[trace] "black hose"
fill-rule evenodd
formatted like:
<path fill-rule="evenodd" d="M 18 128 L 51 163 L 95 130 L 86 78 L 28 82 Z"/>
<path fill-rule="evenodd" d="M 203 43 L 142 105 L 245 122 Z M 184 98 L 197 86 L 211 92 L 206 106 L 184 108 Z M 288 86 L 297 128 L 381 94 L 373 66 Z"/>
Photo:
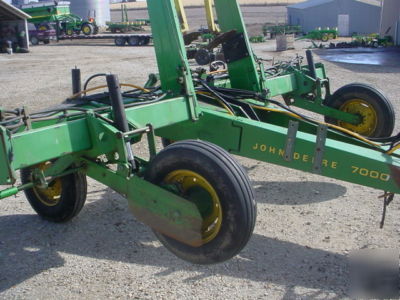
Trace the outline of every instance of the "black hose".
<path fill-rule="evenodd" d="M 229 109 L 234 115 L 234 111 L 230 104 L 226 101 L 224 97 L 219 94 L 219 93 L 209 86 L 202 80 L 200 80 L 200 82 L 208 91 L 214 95 L 229 108 Z"/>
<path fill-rule="evenodd" d="M 96 74 L 95 74 L 91 76 L 85 81 L 83 90 L 86 90 L 88 85 L 92 79 L 99 77 L 105 76 L 104 77 L 108 75 L 104 73 L 98 73 Z"/>

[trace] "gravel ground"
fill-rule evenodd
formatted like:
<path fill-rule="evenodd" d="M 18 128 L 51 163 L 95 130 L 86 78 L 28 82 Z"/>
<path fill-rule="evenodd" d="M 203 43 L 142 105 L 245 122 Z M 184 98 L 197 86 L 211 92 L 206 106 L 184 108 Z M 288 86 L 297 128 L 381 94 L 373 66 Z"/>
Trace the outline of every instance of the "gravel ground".
<path fill-rule="evenodd" d="M 254 234 L 246 248 L 236 257 L 224 263 L 211 266 L 198 266 L 187 263 L 170 254 L 156 239 L 150 229 L 135 220 L 128 211 L 126 202 L 121 196 L 102 185 L 90 180 L 87 203 L 80 214 L 68 224 L 54 224 L 41 220 L 32 210 L 22 194 L 0 201 L 0 299 L 101 299 L 105 298 L 170 299 L 330 299 L 347 298 L 349 277 L 348 256 L 351 251 L 362 248 L 398 248 L 400 241 L 400 201 L 395 201 L 389 208 L 385 229 L 379 229 L 381 202 L 377 198 L 382 192 L 368 188 L 243 158 L 237 158 L 248 172 L 255 190 L 258 204 L 258 217 Z M 28 105 L 33 110 L 57 104 L 70 94 L 70 69 L 76 65 L 81 68 L 85 77 L 98 72 L 113 72 L 120 76 L 121 82 L 143 83 L 148 73 L 157 71 L 152 47 L 132 48 L 128 47 L 118 48 L 105 41 L 92 43 L 65 42 L 55 45 L 33 47 L 29 55 L 0 56 L 0 106 L 13 107 Z M 354 81 L 370 83 L 385 91 L 394 104 L 398 116 L 400 103 L 398 81 L 400 69 L 325 63 L 334 89 Z M 254 45 L 256 54 L 267 59 L 274 57 L 281 59 L 304 53 L 304 43 L 298 43 L 296 50 L 279 53 L 272 52 L 273 42 Z M 138 147 L 137 151 L 144 152 L 144 147 Z"/>

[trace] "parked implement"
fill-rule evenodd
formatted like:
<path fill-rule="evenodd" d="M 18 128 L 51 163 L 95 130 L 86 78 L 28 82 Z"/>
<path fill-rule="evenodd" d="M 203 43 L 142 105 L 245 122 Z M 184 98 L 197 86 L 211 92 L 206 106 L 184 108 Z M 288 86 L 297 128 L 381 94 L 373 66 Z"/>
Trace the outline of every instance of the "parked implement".
<path fill-rule="evenodd" d="M 34 209 L 45 219 L 56 222 L 66 221 L 77 215 L 83 206 L 86 195 L 86 175 L 107 185 L 126 197 L 135 216 L 153 229 L 162 243 L 176 255 L 191 262 L 206 264 L 224 261 L 237 254 L 247 243 L 252 234 L 256 217 L 256 206 L 252 187 L 244 170 L 229 153 L 251 158 L 371 187 L 386 191 L 383 197 L 386 206 L 400 190 L 400 145 L 398 136 L 390 138 L 394 123 L 393 108 L 382 93 L 371 87 L 361 84 L 347 85 L 332 94 L 323 64 L 314 64 L 310 51 L 307 56 L 307 64 L 303 66 L 301 57 L 267 68 L 253 55 L 237 2 L 232 0 L 215 0 L 215 6 L 222 33 L 230 33 L 222 45 L 228 68 L 210 72 L 203 69 L 191 70 L 187 58 L 180 26 L 173 0 L 148 0 L 148 5 L 159 72 L 150 76 L 144 88 L 129 84 L 120 84 L 115 75 L 97 74 L 89 78 L 81 92 L 79 70 L 73 70 L 73 96 L 61 106 L 30 114 L 28 109 L 10 110 L 2 109 L 0 116 L 0 183 L 14 185 L 17 178 L 16 171 L 21 170 L 22 184 L 0 191 L 0 199 L 24 191 Z M 150 160 L 142 159 L 133 152 L 131 144 L 139 142 L 143 135 L 147 136 Z M 91 95 L 85 95 L 96 88 L 89 87 L 90 79 L 105 76 L 108 92 Z M 293 105 L 324 115 L 327 122 L 318 122 L 294 110 Z M 159 136 L 173 143 L 157 154 L 154 137 Z M 271 100 L 276 95 L 282 95 L 284 101 Z"/>
<path fill-rule="evenodd" d="M 338 37 L 338 33 L 337 29 L 331 29 L 328 28 L 324 29 L 318 29 L 308 32 L 307 34 L 300 38 L 298 39 L 304 39 L 319 40 L 325 42 L 335 39 Z"/>
<path fill-rule="evenodd" d="M 302 32 L 302 28 L 301 26 L 283 25 L 269 25 L 265 24 L 263 28 L 263 32 L 264 36 L 268 36 L 272 39 L 276 37 L 277 35 L 292 34 L 297 35 L 301 33 Z"/>
<path fill-rule="evenodd" d="M 80 17 L 71 13 L 70 10 L 70 2 L 66 1 L 51 1 L 47 2 L 41 2 L 22 5 L 21 9 L 32 17 L 29 21 L 35 25 L 38 30 L 48 30 L 52 25 L 57 25 L 63 34 L 70 35 L 83 33 L 85 35 L 97 34 L 99 29 L 94 19 L 84 20 Z"/>
<path fill-rule="evenodd" d="M 121 22 L 106 22 L 106 24 L 108 28 L 107 30 L 113 32 L 111 33 L 115 33 L 119 32 L 123 33 L 131 31 L 139 31 L 144 29 L 143 26 L 147 26 L 150 25 L 150 20 L 146 19 L 136 19 L 132 21 L 129 21 L 128 16 L 128 11 L 126 5 L 122 4 L 121 7 Z"/>
<path fill-rule="evenodd" d="M 151 34 L 141 33 L 136 34 L 100 34 L 88 36 L 82 35 L 74 35 L 70 36 L 64 35 L 60 35 L 56 38 L 59 40 L 114 40 L 115 46 L 145 46 L 150 44 L 152 38 Z"/>

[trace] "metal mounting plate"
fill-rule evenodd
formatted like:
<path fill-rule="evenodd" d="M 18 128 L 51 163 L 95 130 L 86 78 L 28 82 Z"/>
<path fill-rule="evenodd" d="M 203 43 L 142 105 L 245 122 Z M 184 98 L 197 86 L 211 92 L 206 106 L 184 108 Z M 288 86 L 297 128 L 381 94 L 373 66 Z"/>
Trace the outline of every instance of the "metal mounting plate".
<path fill-rule="evenodd" d="M 243 33 L 238 33 L 229 40 L 225 42 L 222 44 L 224 53 L 225 59 L 227 63 L 231 63 L 237 61 L 241 59 L 249 56 L 249 52 L 244 35 Z"/>

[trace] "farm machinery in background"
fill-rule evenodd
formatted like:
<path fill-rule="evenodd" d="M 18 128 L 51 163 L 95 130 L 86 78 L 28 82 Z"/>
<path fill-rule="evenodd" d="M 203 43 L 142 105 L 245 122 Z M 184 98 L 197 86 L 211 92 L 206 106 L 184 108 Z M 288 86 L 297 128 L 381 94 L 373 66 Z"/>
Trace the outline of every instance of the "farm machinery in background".
<path fill-rule="evenodd" d="M 329 46 L 330 49 L 337 48 L 355 48 L 360 47 L 371 48 L 390 47 L 394 45 L 393 40 L 391 36 L 385 36 L 383 37 L 378 34 L 370 34 L 368 35 L 356 35 L 352 36 L 352 41 L 350 42 L 331 43 Z"/>
<path fill-rule="evenodd" d="M 368 85 L 359 83 L 349 84 L 333 92 L 323 64 L 314 62 L 312 52 L 306 52 L 306 61 L 301 57 L 267 66 L 253 54 L 237 0 L 216 0 L 215 5 L 226 64 L 213 69 L 191 68 L 186 55 L 186 49 L 174 0 L 147 0 L 159 73 L 150 75 L 144 87 L 129 83 L 120 83 L 116 75 L 101 73 L 90 76 L 82 87 L 80 69 L 72 69 L 73 94 L 61 105 L 33 113 L 26 107 L 15 109 L 0 108 L 0 184 L 10 186 L 0 191 L 0 200 L 23 191 L 32 207 L 42 218 L 54 222 L 66 222 L 79 214 L 85 202 L 88 176 L 110 187 L 128 199 L 129 207 L 136 218 L 151 227 L 162 244 L 179 257 L 193 263 L 206 264 L 222 262 L 238 254 L 249 241 L 256 223 L 256 203 L 252 184 L 244 170 L 230 153 L 381 190 L 384 209 L 382 227 L 387 207 L 400 192 L 400 135 L 392 135 L 395 119 L 393 107 L 383 93 Z M 140 142 L 146 136 L 149 158 L 138 156 L 130 146 Z M 100 77 L 105 79 L 106 85 L 91 88 L 90 81 Z M 166 148 L 158 152 L 155 136 L 162 137 Z M 303 111 L 320 114 L 326 120 L 315 119 Z M 17 184 L 17 171 L 21 174 L 21 184 Z M 266 174 L 266 179 L 273 178 L 274 174 Z"/>
<path fill-rule="evenodd" d="M 263 27 L 263 32 L 264 36 L 268 38 L 273 39 L 278 35 L 293 34 L 296 36 L 302 33 L 302 27 L 300 26 L 294 26 L 282 24 L 278 25 L 274 25 L 266 24 Z"/>
<path fill-rule="evenodd" d="M 150 20 L 146 19 L 134 19 L 133 21 L 129 21 L 128 14 L 128 10 L 126 5 L 122 4 L 121 5 L 121 22 L 106 22 L 107 27 L 109 27 L 106 29 L 112 33 L 116 33 L 118 32 L 125 33 L 131 31 L 139 31 L 144 30 L 144 26 L 149 26 L 150 24 Z"/>
<path fill-rule="evenodd" d="M 338 32 L 337 28 L 327 28 L 323 29 L 319 28 L 309 32 L 301 37 L 298 38 L 298 40 L 302 39 L 319 40 L 317 41 L 327 42 L 330 40 L 335 40 L 338 36 Z"/>
<path fill-rule="evenodd" d="M 67 36 L 78 35 L 82 33 L 87 36 L 98 34 L 99 29 L 94 18 L 89 18 L 88 20 L 84 20 L 80 17 L 71 13 L 70 8 L 70 2 L 66 1 L 51 1 L 47 2 L 42 2 L 26 4 L 21 6 L 21 10 L 30 15 L 32 18 L 28 21 L 34 24 L 38 30 L 47 30 L 53 27 L 62 34 Z"/>
<path fill-rule="evenodd" d="M 307 33 L 308 34 L 303 34 L 302 26 L 295 26 L 283 24 L 273 25 L 266 24 L 263 28 L 263 35 L 272 39 L 279 35 L 290 35 L 299 36 L 297 40 L 304 39 L 319 40 L 325 42 L 338 38 L 338 31 L 335 27 L 334 29 L 328 28 L 318 28 Z"/>
<path fill-rule="evenodd" d="M 174 0 L 176 10 L 181 30 L 186 48 L 187 59 L 193 59 L 201 66 L 210 64 L 213 61 L 218 60 L 223 61 L 224 59 L 223 54 L 221 50 L 221 46 L 225 38 L 225 35 L 221 34 L 218 24 L 215 20 L 213 7 L 214 3 L 214 0 L 204 0 L 204 5 L 207 24 L 207 28 L 201 27 L 198 31 L 189 32 L 189 27 L 182 0 Z"/>
<path fill-rule="evenodd" d="M 22 10 L 32 16 L 30 20 L 36 27 L 37 31 L 32 31 L 33 37 L 32 44 L 36 44 L 40 41 L 47 43 L 52 39 L 55 31 L 55 40 L 91 40 L 95 39 L 102 40 L 106 40 L 113 39 L 116 46 L 122 46 L 126 45 L 133 46 L 143 46 L 148 45 L 151 41 L 151 34 L 144 33 L 142 34 L 121 34 L 115 35 L 98 34 L 99 29 L 94 18 L 89 18 L 88 20 L 84 20 L 70 12 L 70 3 L 66 1 L 56 1 L 52 2 L 43 2 L 27 4 L 22 6 Z M 124 31 L 130 26 L 117 27 L 122 24 L 115 24 L 114 29 L 120 28 L 120 31 Z M 140 20 L 140 26 L 149 24 L 149 20 Z M 108 25 L 111 27 L 114 25 Z"/>

